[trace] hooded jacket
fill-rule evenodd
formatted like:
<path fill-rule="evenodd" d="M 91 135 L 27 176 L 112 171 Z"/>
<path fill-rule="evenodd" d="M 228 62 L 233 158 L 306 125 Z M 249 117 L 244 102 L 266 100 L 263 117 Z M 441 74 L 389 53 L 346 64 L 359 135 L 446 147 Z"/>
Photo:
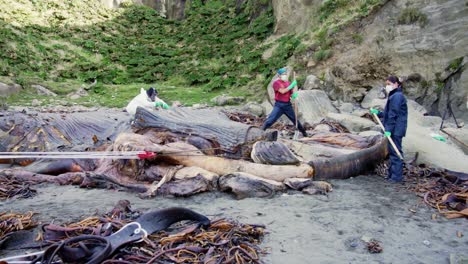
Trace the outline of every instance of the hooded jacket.
<path fill-rule="evenodd" d="M 388 99 L 383 113 L 383 123 L 385 130 L 391 132 L 391 134 L 396 136 L 403 137 L 406 135 L 408 114 L 407 101 L 400 86 L 389 93 Z"/>

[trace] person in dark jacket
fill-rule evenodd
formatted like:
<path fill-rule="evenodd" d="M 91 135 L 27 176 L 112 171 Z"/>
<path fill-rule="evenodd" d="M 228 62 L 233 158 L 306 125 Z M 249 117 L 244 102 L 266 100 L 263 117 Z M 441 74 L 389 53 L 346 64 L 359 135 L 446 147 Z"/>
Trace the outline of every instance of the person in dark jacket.
<path fill-rule="evenodd" d="M 275 94 L 275 103 L 274 107 L 272 111 L 263 125 L 261 129 L 265 130 L 272 126 L 280 117 L 284 114 L 291 120 L 294 125 L 296 124 L 296 119 L 294 110 L 291 103 L 291 99 L 296 99 L 298 95 L 297 91 L 293 92 L 294 88 L 297 86 L 297 82 L 293 81 L 291 84 L 288 80 L 287 73 L 287 68 L 280 68 L 277 72 L 279 78 L 273 83 L 273 87 Z M 299 121 L 297 123 L 298 129 L 303 135 L 304 137 L 308 137 L 305 129 Z"/>
<path fill-rule="evenodd" d="M 377 114 L 379 118 L 383 118 L 383 124 L 385 128 L 385 136 L 389 137 L 393 140 L 401 155 L 403 155 L 402 146 L 402 139 L 406 136 L 408 113 L 407 101 L 402 91 L 401 83 L 396 76 L 389 76 L 386 81 L 386 85 L 385 89 L 388 95 L 387 102 L 383 113 L 375 109 L 371 108 L 369 112 Z M 388 179 L 391 182 L 403 182 L 403 160 L 400 159 L 390 143 L 388 144 L 390 160 L 390 165 Z"/>

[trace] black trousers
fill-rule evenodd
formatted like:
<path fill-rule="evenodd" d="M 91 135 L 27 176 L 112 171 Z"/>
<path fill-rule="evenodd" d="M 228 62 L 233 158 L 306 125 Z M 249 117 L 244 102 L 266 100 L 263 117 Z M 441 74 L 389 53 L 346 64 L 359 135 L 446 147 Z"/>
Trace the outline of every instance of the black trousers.
<path fill-rule="evenodd" d="M 396 152 L 389 142 L 388 144 L 389 152 L 390 163 L 390 167 L 388 171 L 389 175 L 388 174 L 389 179 L 393 180 L 398 182 L 403 180 L 403 160 L 401 160 Z M 403 156 L 402 145 L 402 141 L 403 137 L 391 135 L 391 137 L 402 156 Z"/>
<path fill-rule="evenodd" d="M 280 102 L 276 101 L 274 107 L 272 111 L 263 125 L 262 128 L 264 130 L 268 129 L 270 127 L 284 114 L 292 121 L 293 125 L 295 125 L 296 121 L 294 110 L 292 106 L 291 102 Z M 297 125 L 299 130 L 306 138 L 307 134 L 304 128 L 300 122 L 298 121 Z"/>

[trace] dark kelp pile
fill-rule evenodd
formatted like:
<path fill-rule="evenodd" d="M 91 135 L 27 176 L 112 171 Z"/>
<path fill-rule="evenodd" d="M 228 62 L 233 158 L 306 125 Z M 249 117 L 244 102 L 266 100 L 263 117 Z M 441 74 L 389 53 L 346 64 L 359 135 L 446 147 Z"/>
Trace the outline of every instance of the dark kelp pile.
<path fill-rule="evenodd" d="M 455 218 L 468 217 L 468 174 L 444 169 L 437 169 L 422 164 L 415 166 L 414 162 L 405 163 L 404 169 L 404 173 L 406 180 L 406 188 L 417 193 L 419 197 L 423 198 L 424 203 L 438 210 L 442 214 L 450 219 Z M 388 164 L 384 163 L 376 167 L 376 172 L 381 176 L 385 177 L 387 173 Z"/>
<path fill-rule="evenodd" d="M 11 212 L 0 212 L 0 249 L 3 244 L 13 232 L 21 230 L 27 230 L 35 227 L 37 224 L 32 218 L 34 214 L 32 211 L 26 214 L 15 213 Z"/>
<path fill-rule="evenodd" d="M 17 196 L 21 198 L 29 198 L 35 195 L 37 191 L 29 187 L 33 184 L 32 182 L 24 181 L 20 181 L 16 179 L 8 177 L 4 175 L 0 175 L 0 201 L 3 200 L 11 198 Z"/>
<path fill-rule="evenodd" d="M 267 252 L 259 247 L 261 240 L 265 234 L 265 227 L 261 225 L 253 225 L 243 224 L 231 219 L 222 218 L 213 220 L 207 228 L 199 224 L 194 224 L 190 221 L 179 222 L 162 231 L 152 234 L 140 241 L 128 244 L 119 249 L 116 253 L 101 263 L 207 263 L 211 264 L 220 263 L 262 263 L 260 256 Z M 88 217 L 80 221 L 64 225 L 47 224 L 42 226 L 37 239 L 41 241 L 46 245 L 57 245 L 73 238 L 82 236 L 97 236 L 106 237 L 116 232 L 142 215 L 141 211 L 131 211 L 129 201 L 123 200 L 118 202 L 117 206 L 110 212 L 99 216 Z M 16 215 L 11 214 L 4 217 L 9 221 L 15 222 Z"/>

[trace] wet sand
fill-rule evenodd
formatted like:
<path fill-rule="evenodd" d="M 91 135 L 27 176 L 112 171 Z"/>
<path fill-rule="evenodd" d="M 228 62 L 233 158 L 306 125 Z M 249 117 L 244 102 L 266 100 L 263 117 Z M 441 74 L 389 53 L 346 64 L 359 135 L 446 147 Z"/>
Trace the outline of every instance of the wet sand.
<path fill-rule="evenodd" d="M 132 209 L 152 209 L 179 206 L 191 208 L 212 218 L 223 216 L 233 218 L 244 223 L 265 224 L 269 232 L 261 246 L 268 248 L 270 253 L 261 259 L 266 263 L 448 263 L 451 254 L 467 254 L 468 242 L 468 223 L 466 219 L 447 220 L 441 215 L 435 221 L 430 218 L 436 212 L 422 204 L 415 194 L 407 191 L 403 187 L 385 183 L 383 179 L 375 176 L 362 176 L 350 179 L 332 181 L 335 190 L 327 196 L 309 196 L 298 193 L 280 194 L 270 199 L 249 198 L 242 200 L 234 200 L 229 194 L 219 193 L 207 193 L 188 198 L 166 198 L 140 199 L 136 194 L 122 191 L 91 189 L 82 189 L 72 186 L 40 185 L 36 187 L 38 195 L 31 199 L 14 199 L 0 203 L 0 211 L 11 210 L 18 212 L 34 211 L 40 213 L 35 217 L 45 223 L 52 221 L 59 223 L 75 221 L 88 216 L 109 211 L 121 199 L 131 200 Z M 381 242 L 384 251 L 379 254 L 368 253 L 361 238 L 372 238 Z M 463 232 L 464 236 L 460 238 L 456 235 L 457 231 Z M 9 253 L 0 251 L 0 257 Z M 409 209 L 416 210 L 414 214 Z"/>

